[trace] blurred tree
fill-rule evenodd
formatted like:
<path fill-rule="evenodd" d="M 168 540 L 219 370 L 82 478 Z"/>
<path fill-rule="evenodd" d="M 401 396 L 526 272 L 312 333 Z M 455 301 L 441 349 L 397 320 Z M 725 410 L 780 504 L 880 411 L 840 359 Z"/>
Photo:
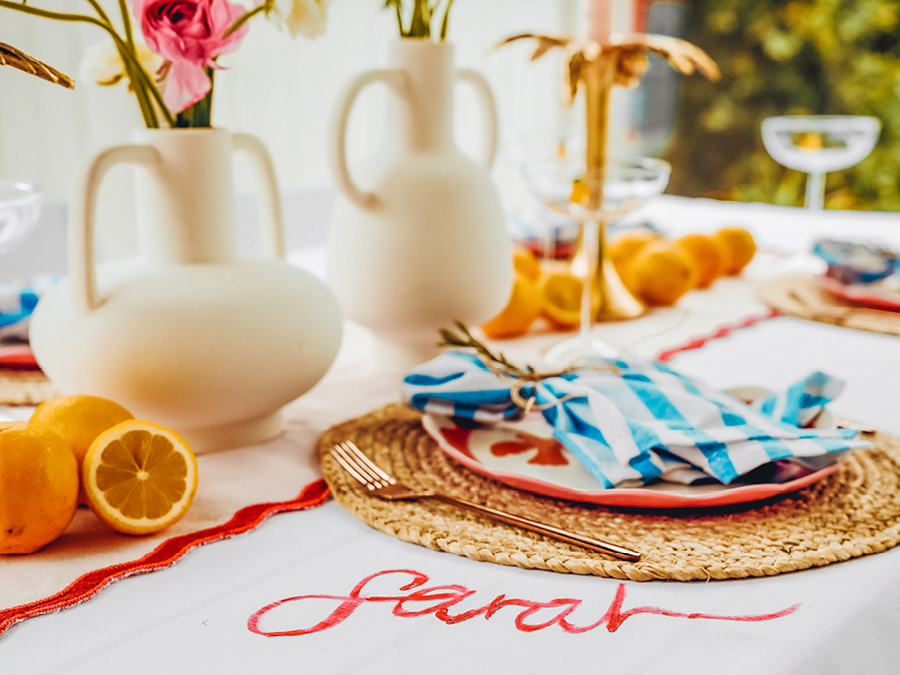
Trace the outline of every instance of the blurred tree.
<path fill-rule="evenodd" d="M 762 144 L 759 126 L 765 117 L 788 114 L 855 114 L 876 116 L 884 123 L 879 143 L 870 156 L 854 168 L 827 175 L 826 208 L 900 211 L 900 0 L 692 0 L 683 37 L 708 51 L 722 69 L 723 79 L 715 84 L 698 77 L 682 79 L 677 127 L 664 156 L 675 166 L 668 190 L 670 194 L 794 205 L 803 204 L 805 175 L 782 167 L 769 157 Z"/>

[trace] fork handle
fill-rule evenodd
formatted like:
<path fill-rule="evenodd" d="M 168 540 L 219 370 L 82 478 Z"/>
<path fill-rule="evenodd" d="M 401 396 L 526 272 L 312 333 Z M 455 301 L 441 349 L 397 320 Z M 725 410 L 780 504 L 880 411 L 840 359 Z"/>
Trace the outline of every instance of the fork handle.
<path fill-rule="evenodd" d="M 498 521 L 552 537 L 559 540 L 612 556 L 612 557 L 632 562 L 639 562 L 642 556 L 639 552 L 623 547 L 549 525 L 527 518 L 489 507 L 463 499 L 440 493 L 432 493 L 428 497 L 450 504 L 455 505 L 490 516 Z"/>

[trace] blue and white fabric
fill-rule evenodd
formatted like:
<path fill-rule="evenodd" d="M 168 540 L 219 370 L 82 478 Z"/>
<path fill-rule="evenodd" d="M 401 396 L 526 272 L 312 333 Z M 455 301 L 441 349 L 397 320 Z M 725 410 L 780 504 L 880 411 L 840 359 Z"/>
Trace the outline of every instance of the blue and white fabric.
<path fill-rule="evenodd" d="M 29 319 L 37 304 L 40 297 L 47 289 L 58 281 L 57 277 L 39 277 L 24 285 L 17 283 L 8 283 L 0 284 L 0 340 L 28 341 L 28 333 Z"/>
<path fill-rule="evenodd" d="M 538 409 L 554 429 L 554 436 L 565 445 L 604 487 L 647 482 L 684 467 L 697 469 L 725 484 L 765 464 L 779 459 L 819 457 L 870 444 L 857 438 L 857 431 L 841 429 L 824 430 L 800 428 L 840 392 L 843 382 L 817 371 L 782 393 L 768 397 L 753 407 L 654 361 L 639 359 L 611 359 L 594 363 L 613 366 L 616 371 L 584 369 L 539 380 L 521 387 L 521 397 L 534 397 Z M 490 423 L 520 415 L 520 409 L 510 397 L 515 378 L 498 376 L 472 353 L 451 350 L 418 367 L 405 378 L 402 387 L 404 402 L 420 410 Z"/>

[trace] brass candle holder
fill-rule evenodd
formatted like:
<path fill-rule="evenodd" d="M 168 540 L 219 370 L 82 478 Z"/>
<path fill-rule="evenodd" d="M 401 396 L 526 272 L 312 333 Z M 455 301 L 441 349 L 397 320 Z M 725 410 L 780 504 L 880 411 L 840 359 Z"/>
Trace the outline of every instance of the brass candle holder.
<path fill-rule="evenodd" d="M 628 88 L 639 84 L 647 68 L 649 54 L 659 55 L 678 72 L 688 75 L 699 72 L 714 82 L 720 78 L 720 70 L 706 52 L 687 41 L 670 37 L 645 34 L 613 35 L 608 43 L 601 44 L 594 41 L 527 33 L 506 38 L 499 46 L 525 39 L 538 41 L 530 60 L 536 60 L 553 48 L 564 48 L 562 84 L 563 104 L 573 105 L 580 87 L 584 89 L 586 112 L 586 140 L 584 186 L 587 193 L 577 201 L 586 212 L 601 213 L 603 208 L 608 156 L 607 147 L 610 97 L 613 86 Z M 644 314 L 645 306 L 627 290 L 606 253 L 606 218 L 598 218 L 597 257 L 594 262 L 591 285 L 599 297 L 599 306 L 593 317 L 601 321 L 629 319 Z M 582 227 L 578 248 L 585 246 L 586 231 Z"/>

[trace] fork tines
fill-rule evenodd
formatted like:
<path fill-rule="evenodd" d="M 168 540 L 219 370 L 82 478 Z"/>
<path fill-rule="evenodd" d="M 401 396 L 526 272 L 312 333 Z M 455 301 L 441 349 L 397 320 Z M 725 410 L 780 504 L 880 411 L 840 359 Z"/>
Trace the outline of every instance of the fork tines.
<path fill-rule="evenodd" d="M 331 453 L 339 464 L 358 481 L 370 489 L 378 489 L 395 483 L 396 481 L 373 462 L 351 441 L 346 441 L 332 447 Z"/>

